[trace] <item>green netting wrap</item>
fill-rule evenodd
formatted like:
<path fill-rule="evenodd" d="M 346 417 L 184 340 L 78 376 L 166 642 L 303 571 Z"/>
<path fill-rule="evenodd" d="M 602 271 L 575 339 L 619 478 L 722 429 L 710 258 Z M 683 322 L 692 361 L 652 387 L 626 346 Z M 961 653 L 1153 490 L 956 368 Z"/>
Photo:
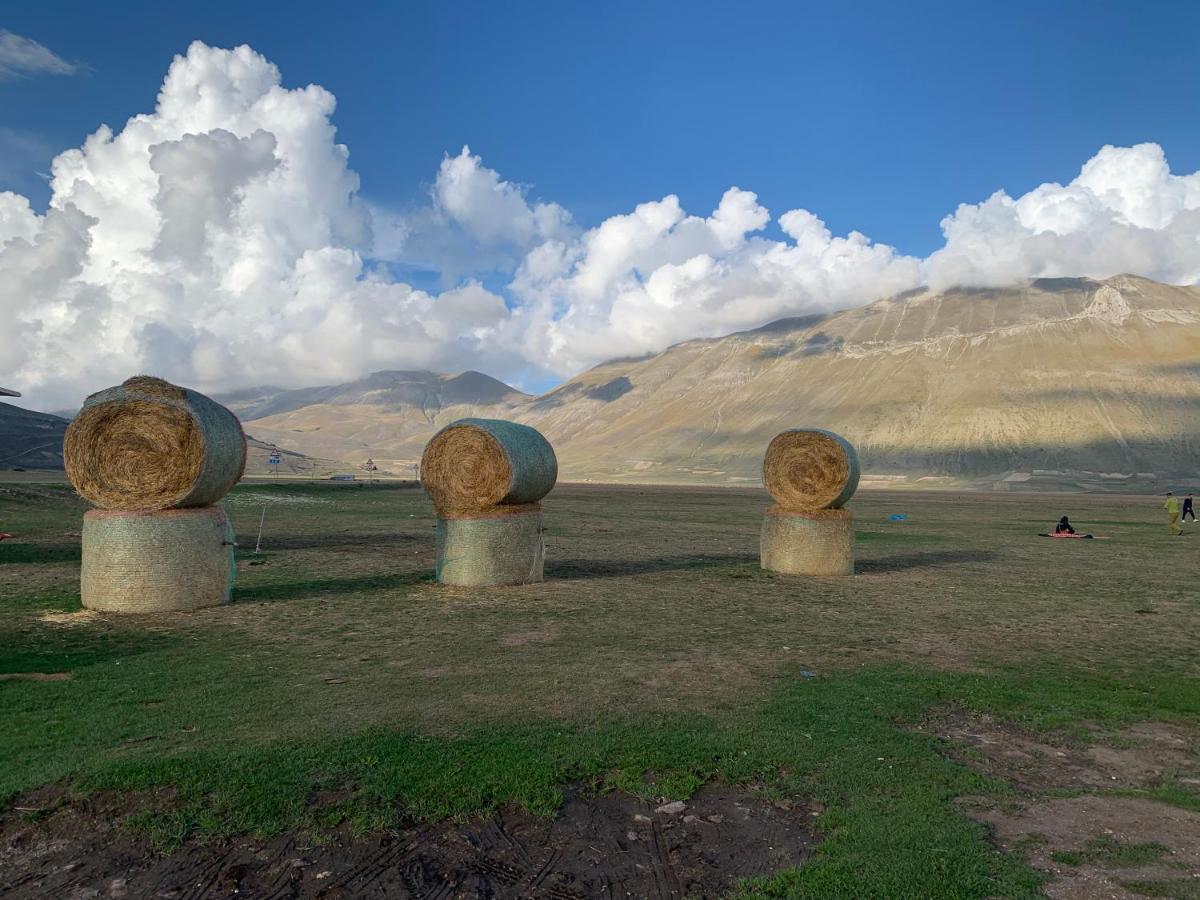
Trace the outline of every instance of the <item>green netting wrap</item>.
<path fill-rule="evenodd" d="M 817 576 L 842 576 L 854 574 L 854 542 L 853 519 L 850 511 L 842 509 L 821 510 L 803 513 L 772 507 L 767 511 L 763 521 L 760 546 L 760 561 L 762 569 L 786 574 Z"/>
<path fill-rule="evenodd" d="M 476 514 L 500 505 L 517 505 L 537 502 L 553 489 L 557 476 L 557 461 L 552 447 L 542 434 L 532 427 L 505 420 L 468 418 L 454 422 L 439 431 L 426 445 L 421 462 L 421 481 L 440 515 L 450 517 Z"/>
<path fill-rule="evenodd" d="M 439 518 L 437 522 L 437 581 L 446 585 L 477 587 L 529 584 L 543 580 L 544 545 L 542 512 L 537 504 L 501 508 L 489 514 L 457 518 Z"/>
<path fill-rule="evenodd" d="M 78 415 L 70 422 L 64 441 L 64 461 L 70 480 L 80 495 L 100 509 L 147 510 L 209 506 L 221 499 L 242 476 L 246 457 L 246 439 L 235 414 L 202 394 L 147 376 L 139 376 L 88 397 Z"/>
<path fill-rule="evenodd" d="M 224 510 L 211 507 L 198 509 L 153 511 L 90 511 L 84 514 L 82 541 L 81 597 L 84 607 L 105 612 L 152 613 L 189 610 L 228 603 L 236 570 L 233 552 L 233 531 Z"/>

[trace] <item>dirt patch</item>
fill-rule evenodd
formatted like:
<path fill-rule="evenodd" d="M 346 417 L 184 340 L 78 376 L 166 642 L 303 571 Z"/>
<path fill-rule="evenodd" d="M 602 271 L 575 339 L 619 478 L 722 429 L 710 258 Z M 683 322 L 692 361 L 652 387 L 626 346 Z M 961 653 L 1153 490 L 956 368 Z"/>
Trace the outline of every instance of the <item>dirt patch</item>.
<path fill-rule="evenodd" d="M 1000 848 L 1026 854 L 1031 865 L 1053 876 L 1044 889 L 1049 897 L 1071 900 L 1157 896 L 1187 898 L 1200 896 L 1200 813 L 1147 799 L 1089 793 L 1079 797 L 1044 799 L 1030 796 L 995 807 L 993 801 L 962 801 L 966 814 L 991 827 Z M 1089 742 L 1034 736 L 990 716 L 971 715 L 958 711 L 938 720 L 932 728 L 949 744 L 949 752 L 965 764 L 1033 795 L 1054 791 L 1108 791 L 1151 788 L 1165 784 L 1200 785 L 1200 765 L 1196 735 L 1177 726 L 1146 722 L 1112 733 L 1093 729 Z"/>
<path fill-rule="evenodd" d="M 71 673 L 67 672 L 55 672 L 51 673 L 41 672 L 25 672 L 21 673 L 0 673 L 0 681 L 24 680 L 31 681 L 64 681 L 72 679 Z"/>
<path fill-rule="evenodd" d="M 571 792 L 556 818 L 542 819 L 511 809 L 464 824 L 414 825 L 391 833 L 354 840 L 344 831 L 319 844 L 295 834 L 190 847 L 166 856 L 154 855 L 147 841 L 75 807 L 67 807 L 34 824 L 11 808 L 0 821 L 0 894 L 10 900 L 51 896 L 195 898 L 232 895 L 278 898 L 354 898 L 387 897 L 542 898 L 719 896 L 740 880 L 803 864 L 814 844 L 808 810 L 796 804 L 775 805 L 723 786 L 706 786 L 678 811 L 658 813 L 655 806 L 621 793 L 592 796 Z"/>
<path fill-rule="evenodd" d="M 1096 743 L 1082 744 L 1035 737 L 992 717 L 954 713 L 935 724 L 938 735 L 952 743 L 951 752 L 971 767 L 1027 791 L 1055 789 L 1142 788 L 1159 785 L 1168 774 L 1187 784 L 1200 777 L 1200 755 L 1196 751 L 1196 736 L 1178 727 L 1156 723 L 1140 723 L 1113 734 L 1095 733 Z M 968 753 L 955 752 L 964 745 Z"/>
<path fill-rule="evenodd" d="M 1054 876 L 1045 887 L 1046 895 L 1063 900 L 1090 900 L 1094 898 L 1193 897 L 1200 874 L 1200 813 L 1142 799 L 1094 796 L 1034 802 L 1019 813 L 996 810 L 972 813 L 974 818 L 991 826 L 999 844 L 1005 849 L 1026 852 L 1032 865 Z"/>
<path fill-rule="evenodd" d="M 65 625 L 85 624 L 100 619 L 100 613 L 86 608 L 71 612 L 48 612 L 39 617 L 40 621 L 48 624 Z"/>

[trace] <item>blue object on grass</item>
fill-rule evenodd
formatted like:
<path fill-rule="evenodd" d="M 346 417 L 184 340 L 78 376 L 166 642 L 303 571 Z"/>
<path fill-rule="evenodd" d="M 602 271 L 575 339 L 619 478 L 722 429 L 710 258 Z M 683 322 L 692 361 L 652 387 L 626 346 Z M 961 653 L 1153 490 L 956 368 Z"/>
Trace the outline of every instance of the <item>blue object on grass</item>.
<path fill-rule="evenodd" d="M 906 514 L 893 514 L 889 516 L 889 521 L 893 521 L 896 522 L 900 521 L 904 521 L 908 518 Z"/>

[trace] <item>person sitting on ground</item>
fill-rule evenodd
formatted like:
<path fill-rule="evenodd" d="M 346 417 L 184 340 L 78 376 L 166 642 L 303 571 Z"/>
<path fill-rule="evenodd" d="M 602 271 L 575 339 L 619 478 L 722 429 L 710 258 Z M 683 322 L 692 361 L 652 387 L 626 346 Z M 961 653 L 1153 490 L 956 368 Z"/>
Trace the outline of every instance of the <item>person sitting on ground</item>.
<path fill-rule="evenodd" d="M 1184 499 L 1182 510 L 1181 522 L 1187 522 L 1189 515 L 1194 525 L 1196 521 L 1196 518 L 1193 507 L 1193 499 L 1191 494 Z"/>
<path fill-rule="evenodd" d="M 1053 532 L 1045 532 L 1039 533 L 1039 536 L 1053 538 L 1076 538 L 1091 539 L 1095 536 L 1090 533 L 1077 533 L 1067 516 L 1063 516 L 1056 524 Z"/>

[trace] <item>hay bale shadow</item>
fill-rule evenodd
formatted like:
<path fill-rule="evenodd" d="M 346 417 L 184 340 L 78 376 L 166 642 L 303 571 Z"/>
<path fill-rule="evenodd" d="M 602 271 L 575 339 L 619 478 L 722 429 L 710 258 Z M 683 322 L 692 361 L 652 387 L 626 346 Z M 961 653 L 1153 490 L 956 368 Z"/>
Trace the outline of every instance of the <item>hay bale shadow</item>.
<path fill-rule="evenodd" d="M 997 559 L 997 553 L 985 550 L 942 550 L 905 554 L 874 559 L 860 559 L 856 561 L 856 569 L 859 574 L 878 574 L 924 568 L 931 568 L 972 563 L 988 562 Z"/>
<path fill-rule="evenodd" d="M 76 670 L 89 666 L 162 650 L 182 643 L 179 638 L 161 633 L 110 628 L 105 622 L 92 627 L 59 626 L 30 629 L 0 629 L 0 673 L 53 673 Z"/>
<path fill-rule="evenodd" d="M 343 578 L 330 578 L 268 583 L 234 587 L 233 600 L 236 604 L 299 600 L 330 596 L 396 591 L 434 581 L 432 572 L 416 572 Z"/>
<path fill-rule="evenodd" d="M 424 535 L 398 532 L 319 532 L 290 535 L 272 535 L 264 540 L 265 548 L 270 552 L 290 550 L 321 549 L 360 549 L 366 552 L 373 552 L 381 548 L 409 544 L 426 539 Z M 253 536 L 248 533 L 238 540 L 243 549 L 254 546 Z"/>
<path fill-rule="evenodd" d="M 724 555 L 660 557 L 644 559 L 573 559 L 548 558 L 545 567 L 546 579 L 566 580 L 623 577 L 670 571 L 703 569 L 757 561 L 757 554 L 726 554 Z"/>
<path fill-rule="evenodd" d="M 0 565 L 9 564 L 31 564 L 77 562 L 81 559 L 81 544 L 79 540 L 68 543 L 29 543 L 17 541 L 5 541 L 0 544 Z"/>

